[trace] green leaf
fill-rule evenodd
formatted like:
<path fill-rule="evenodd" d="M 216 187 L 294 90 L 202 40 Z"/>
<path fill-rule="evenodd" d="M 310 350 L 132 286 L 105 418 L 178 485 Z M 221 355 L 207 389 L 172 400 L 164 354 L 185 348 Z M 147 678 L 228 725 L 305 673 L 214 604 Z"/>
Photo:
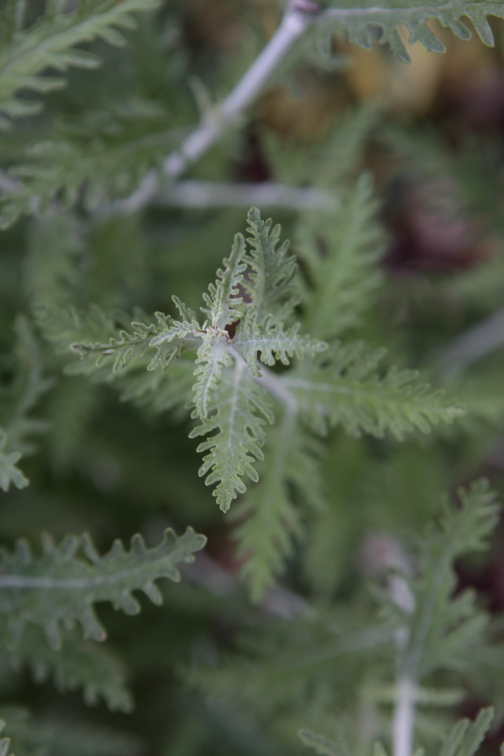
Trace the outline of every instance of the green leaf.
<path fill-rule="evenodd" d="M 3 42 L 0 53 L 0 113 L 12 118 L 34 114 L 41 109 L 38 101 L 20 99 L 15 93 L 21 89 L 44 93 L 60 88 L 65 84 L 61 78 L 39 75 L 42 70 L 49 68 L 65 72 L 69 67 L 94 68 L 99 65 L 100 59 L 86 51 L 75 49 L 75 45 L 89 42 L 98 37 L 112 45 L 124 45 L 127 39 L 114 27 L 128 29 L 135 28 L 136 24 L 132 12 L 152 9 L 158 4 L 156 0 L 124 0 L 120 4 L 106 0 L 91 0 L 87 2 L 79 2 L 75 10 L 68 12 L 52 12 L 51 3 L 47 1 L 45 14 L 26 30 L 14 30 Z M 2 116 L 1 126 L 5 127 L 10 122 Z"/>
<path fill-rule="evenodd" d="M 209 294 L 204 293 L 203 298 L 207 308 L 200 308 L 210 319 L 212 328 L 219 332 L 223 331 L 227 325 L 231 324 L 241 317 L 241 311 L 237 308 L 243 301 L 240 295 L 240 286 L 243 282 L 243 276 L 248 264 L 244 261 L 245 251 L 245 240 L 241 234 L 236 234 L 229 258 L 225 258 L 223 262 L 224 269 L 218 268 L 216 282 L 209 285 Z"/>
<path fill-rule="evenodd" d="M 437 19 L 443 27 L 448 27 L 459 39 L 468 40 L 471 36 L 471 31 L 460 18 L 466 17 L 470 20 L 483 43 L 492 46 L 495 42 L 487 16 L 492 15 L 500 18 L 504 18 L 504 10 L 501 3 L 490 0 L 459 0 L 448 2 L 405 0 L 399 5 L 393 1 L 376 4 L 368 0 L 355 7 L 353 0 L 346 0 L 337 7 L 331 7 L 321 14 L 318 33 L 325 36 L 343 32 L 349 41 L 370 50 L 375 40 L 374 30 L 379 29 L 378 42 L 387 43 L 398 58 L 404 62 L 410 62 L 410 58 L 398 30 L 398 25 L 402 24 L 406 26 L 409 32 L 408 43 L 420 41 L 427 50 L 433 52 L 444 52 L 446 48 L 436 34 L 428 28 L 427 22 L 432 19 Z"/>
<path fill-rule="evenodd" d="M 358 437 L 363 431 L 381 439 L 389 431 L 397 440 L 403 440 L 406 434 L 416 430 L 428 433 L 432 426 L 440 422 L 451 422 L 463 413 L 463 409 L 457 404 L 446 399 L 443 391 L 432 391 L 427 384 L 419 383 L 417 371 L 390 368 L 382 379 L 375 371 L 384 355 L 384 350 L 368 351 L 360 341 L 346 345 L 336 344 L 329 354 L 314 362 L 305 362 L 281 379 L 282 384 L 296 399 L 307 421 L 316 432 L 325 434 L 327 427 L 341 423 L 347 432 Z"/>
<path fill-rule="evenodd" d="M 53 756 L 64 756 L 70 752 L 77 756 L 138 756 L 141 744 L 138 738 L 122 731 L 96 725 L 86 718 L 70 718 L 62 712 L 59 716 L 54 710 L 49 716 L 30 717 L 28 711 L 12 706 L 0 708 L 0 715 L 7 721 L 6 730 L 14 745 L 16 756 L 45 756 L 48 752 Z"/>
<path fill-rule="evenodd" d="M 405 576 L 412 599 L 411 612 L 403 611 L 382 593 L 382 599 L 385 614 L 404 632 L 404 643 L 399 656 L 398 667 L 419 684 L 428 675 L 440 669 L 462 672 L 476 664 L 477 656 L 473 659 L 471 651 L 481 647 L 489 616 L 476 608 L 474 591 L 466 590 L 454 595 L 457 584 L 454 562 L 460 556 L 487 548 L 489 536 L 495 528 L 499 519 L 500 507 L 496 502 L 496 496 L 485 479 L 479 479 L 467 490 L 460 488 L 456 493 L 461 506 L 445 503 L 439 527 L 430 529 L 419 544 L 419 558 L 416 577 Z"/>
<path fill-rule="evenodd" d="M 260 368 L 257 364 L 257 356 L 265 365 L 273 366 L 278 359 L 283 365 L 289 365 L 291 360 L 294 356 L 300 359 L 304 357 L 313 356 L 327 349 L 327 343 L 311 339 L 308 335 L 301 336 L 299 332 L 300 324 L 296 324 L 286 330 L 281 322 L 276 324 L 267 317 L 262 325 L 258 321 L 258 314 L 255 308 L 249 307 L 246 311 L 237 329 L 236 335 L 233 340 L 233 346 L 246 362 L 249 369 L 254 376 L 261 376 Z"/>
<path fill-rule="evenodd" d="M 274 419 L 271 411 L 268 393 L 251 378 L 243 361 L 237 361 L 233 368 L 224 368 L 218 387 L 213 391 L 208 404 L 208 412 L 202 423 L 190 432 L 191 439 L 217 431 L 217 433 L 198 445 L 197 452 L 209 452 L 203 459 L 199 472 L 200 477 L 206 475 L 206 485 L 218 484 L 213 493 L 222 511 L 227 511 L 235 497 L 247 489 L 242 479 L 245 474 L 256 483 L 259 477 L 253 465 L 256 459 L 263 460 L 263 453 L 261 449 L 265 439 L 263 427 L 266 421 L 272 423 Z M 199 416 L 196 409 L 192 417 Z"/>
<path fill-rule="evenodd" d="M 439 752 L 439 756 L 473 756 L 478 750 L 485 736 L 489 729 L 494 716 L 494 711 L 492 707 L 481 709 L 476 719 L 472 722 L 466 719 L 459 720 L 453 727 L 450 733 L 445 740 Z"/>
<path fill-rule="evenodd" d="M 11 483 L 19 489 L 26 487 L 29 483 L 28 479 L 24 475 L 20 469 L 15 465 L 21 457 L 21 452 L 15 451 L 8 453 L 5 450 L 7 440 L 7 436 L 4 431 L 0 429 L 0 488 L 6 493 L 9 489 Z"/>
<path fill-rule="evenodd" d="M 439 530 L 431 530 L 421 545 L 418 580 L 412 582 L 410 586 L 415 600 L 415 610 L 410 621 L 412 630 L 405 654 L 418 660 L 418 671 L 420 679 L 438 668 L 464 670 L 471 659 L 468 650 L 472 645 L 481 643 L 481 634 L 486 628 L 488 621 L 486 614 L 476 610 L 474 593 L 466 590 L 452 598 L 458 580 L 453 567 L 454 561 L 461 555 L 488 548 L 488 538 L 497 525 L 500 507 L 487 479 L 477 481 L 468 489 L 457 489 L 461 507 L 445 504 Z M 430 625 L 425 629 L 427 616 Z"/>
<path fill-rule="evenodd" d="M 52 677 L 57 688 L 61 692 L 82 688 L 85 702 L 89 705 L 95 705 L 102 697 L 110 710 L 128 712 L 132 710 L 133 704 L 131 694 L 126 686 L 126 674 L 123 664 L 108 647 L 81 639 L 76 632 L 65 632 L 62 647 L 58 650 L 49 647 L 41 629 L 28 622 L 14 650 L 4 648 L 3 652 L 11 666 L 17 670 L 28 665 L 36 682 L 40 684 Z"/>
<path fill-rule="evenodd" d="M 207 417 L 212 393 L 216 391 L 224 367 L 229 367 L 233 364 L 233 360 L 227 349 L 227 337 L 225 333 L 217 332 L 206 332 L 201 345 L 198 350 L 196 362 L 199 366 L 194 373 L 197 378 L 194 388 L 194 402 L 197 416 L 203 419 Z"/>
<path fill-rule="evenodd" d="M 163 597 L 153 581 L 164 576 L 176 581 L 181 578 L 175 565 L 180 561 L 188 562 L 193 560 L 193 552 L 200 550 L 205 545 L 205 538 L 188 528 L 183 536 L 177 537 L 172 530 L 166 530 L 163 541 L 155 548 L 147 549 L 141 536 L 136 534 L 132 539 L 130 552 L 125 551 L 123 544 L 117 540 L 108 554 L 100 558 L 87 534 L 80 537 L 68 536 L 57 547 L 50 536 L 46 535 L 42 538 L 43 554 L 35 557 L 26 541 L 18 541 L 13 554 L 3 550 L 0 556 L 0 613 L 7 615 L 9 644 L 15 646 L 27 621 L 42 626 L 53 649 L 61 645 L 60 622 L 70 627 L 76 620 L 81 624 L 86 638 L 103 641 L 107 636 L 94 611 L 93 604 L 99 601 L 110 601 L 116 609 L 121 609 L 128 614 L 137 614 L 141 607 L 132 594 L 132 590 L 143 590 L 154 603 L 160 604 Z M 85 558 L 78 555 L 81 548 Z"/>
<path fill-rule="evenodd" d="M 373 188 L 369 174 L 362 174 L 349 192 L 337 214 L 329 220 L 317 217 L 301 226 L 298 233 L 298 252 L 308 267 L 313 289 L 307 291 L 304 299 L 308 330 L 324 339 L 331 339 L 360 324 L 364 311 L 369 308 L 382 279 L 379 263 L 384 251 L 384 237 L 382 229 L 377 220 L 377 203 L 373 196 Z"/>
<path fill-rule="evenodd" d="M 24 151 L 24 161 L 10 166 L 9 173 L 16 181 L 16 186 L 1 195 L 0 202 L 0 227 L 6 228 L 22 214 L 31 214 L 35 203 L 40 210 L 48 210 L 56 197 L 60 208 L 70 208 L 79 200 L 87 210 L 93 210 L 99 204 L 127 196 L 135 190 L 150 168 L 159 168 L 166 154 L 180 140 L 180 131 L 171 127 L 171 115 L 160 103 L 133 99 L 119 105 L 111 105 L 109 110 L 94 111 L 73 121 L 63 120 L 56 124 L 45 139 L 29 145 Z M 52 257 L 51 248 L 46 248 L 44 252 Z"/>
<path fill-rule="evenodd" d="M 278 323 L 288 317 L 300 299 L 299 285 L 296 279 L 297 265 L 295 257 L 288 255 L 289 242 L 285 241 L 278 249 L 281 231 L 280 224 L 273 227 L 271 219 L 263 222 L 260 212 L 257 208 L 252 208 L 247 215 L 247 232 L 252 235 L 247 238 L 249 249 L 245 259 L 251 271 L 243 283 L 244 288 L 257 311 L 257 321 L 261 325 L 266 317 L 272 325 Z"/>
<path fill-rule="evenodd" d="M 120 397 L 122 401 L 132 401 L 141 406 L 147 406 L 151 405 L 155 412 L 161 412 L 175 410 L 178 416 L 185 416 L 187 412 L 187 407 L 191 402 L 193 395 L 194 373 L 194 362 L 190 360 L 181 358 L 173 364 L 168 372 L 162 371 L 141 372 L 133 376 L 129 375 L 125 376 L 124 385 L 120 380 L 118 384 L 123 390 Z"/>
<path fill-rule="evenodd" d="M 118 328 L 115 321 L 119 318 L 126 323 L 127 317 L 120 312 L 114 316 L 106 313 L 96 305 L 92 305 L 87 312 L 81 312 L 72 306 L 66 309 L 58 309 L 40 306 L 35 308 L 35 317 L 46 339 L 52 342 L 60 354 L 70 351 L 79 356 L 82 361 L 80 365 L 73 363 L 69 372 L 83 374 L 99 374 L 98 368 L 108 367 L 104 374 L 110 379 L 117 373 L 126 370 L 135 362 L 139 361 L 150 349 L 155 349 L 156 354 L 145 363 L 146 370 L 167 369 L 181 353 L 188 338 L 196 339 L 199 334 L 200 328 L 197 322 L 190 323 L 177 321 L 160 312 L 155 313 L 157 325 L 134 320 L 129 326 L 130 331 Z"/>
<path fill-rule="evenodd" d="M 278 426 L 269 434 L 264 461 L 259 469 L 260 479 L 256 485 L 249 489 L 233 513 L 233 519 L 241 523 L 234 529 L 234 537 L 238 540 L 237 555 L 245 560 L 240 572 L 249 589 L 252 602 L 260 601 L 281 571 L 286 558 L 292 553 L 293 540 L 302 536 L 301 512 L 298 499 L 315 507 L 324 506 L 320 460 L 322 453 L 320 444 L 300 427 L 296 413 L 287 411 Z"/>

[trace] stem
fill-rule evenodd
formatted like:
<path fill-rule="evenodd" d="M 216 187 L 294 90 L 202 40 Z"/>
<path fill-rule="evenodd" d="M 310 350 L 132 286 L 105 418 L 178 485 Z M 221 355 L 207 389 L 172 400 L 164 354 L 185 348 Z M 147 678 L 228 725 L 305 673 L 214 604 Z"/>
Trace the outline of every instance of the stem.
<path fill-rule="evenodd" d="M 163 166 L 165 175 L 171 179 L 176 179 L 207 152 L 224 134 L 242 112 L 250 105 L 296 40 L 302 35 L 312 20 L 309 12 L 314 8 L 304 10 L 298 0 L 298 8 L 294 3 L 290 4 L 278 28 L 252 65 L 217 109 L 202 119 L 201 123 L 186 138 L 179 149 L 172 152 L 165 158 Z M 114 209 L 129 212 L 136 211 L 152 200 L 159 188 L 155 170 L 149 170 L 137 190 L 125 200 L 114 203 Z"/>
<path fill-rule="evenodd" d="M 182 174 L 190 164 L 198 160 L 224 133 L 242 111 L 253 101 L 292 45 L 305 30 L 309 22 L 309 16 L 295 9 L 289 9 L 285 14 L 280 25 L 263 50 L 239 82 L 222 103 L 215 114 L 205 119 L 186 139 L 179 150 L 171 153 L 164 161 L 164 171 L 169 178 L 176 178 Z"/>
<path fill-rule="evenodd" d="M 188 180 L 166 185 L 154 198 L 155 205 L 193 208 L 230 207 L 282 207 L 298 210 L 312 209 L 330 211 L 338 208 L 338 200 L 333 194 L 311 187 L 293 187 L 273 182 L 247 183 L 229 183 L 209 181 Z"/>
<path fill-rule="evenodd" d="M 400 14 L 407 17 L 418 12 L 417 8 L 405 5 L 402 7 L 397 6 L 391 7 L 383 7 L 377 6 L 349 8 L 329 8 L 320 13 L 319 18 L 322 22 L 326 19 L 339 19 L 343 20 L 352 19 L 370 19 L 370 23 L 374 22 L 377 16 L 395 18 Z M 439 18 L 442 12 L 453 11 L 453 4 L 449 2 L 435 6 L 433 5 L 428 7 L 429 14 L 428 18 Z"/>
<path fill-rule="evenodd" d="M 396 700 L 393 717 L 393 756 L 411 756 L 413 743 L 413 735 L 415 711 L 416 691 L 416 686 L 406 674 L 405 676 L 399 676 L 396 681 Z"/>
<path fill-rule="evenodd" d="M 416 667 L 407 648 L 410 640 L 410 630 L 405 626 L 395 631 L 395 641 L 397 652 L 397 669 L 395 685 L 395 700 L 392 727 L 393 756 L 411 756 L 412 752 L 416 701 L 417 696 L 416 673 Z M 407 581 L 400 574 L 391 574 L 388 581 L 390 594 L 395 604 L 407 615 L 413 614 L 415 607 L 415 600 Z M 396 566 L 400 569 L 410 571 L 409 565 L 405 556 L 399 548 L 390 562 L 391 567 Z"/>

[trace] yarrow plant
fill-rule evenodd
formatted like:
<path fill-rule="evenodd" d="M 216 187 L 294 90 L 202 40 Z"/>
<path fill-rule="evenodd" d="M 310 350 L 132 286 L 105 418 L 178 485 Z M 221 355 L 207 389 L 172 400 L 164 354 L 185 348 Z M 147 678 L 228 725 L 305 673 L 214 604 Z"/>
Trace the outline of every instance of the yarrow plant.
<path fill-rule="evenodd" d="M 303 745 L 322 754 L 411 756 L 419 746 L 440 756 L 474 756 L 494 720 L 491 706 L 454 724 L 457 708 L 469 695 L 496 706 L 499 727 L 504 653 L 498 624 L 469 590 L 458 591 L 456 563 L 486 548 L 500 517 L 496 494 L 486 479 L 456 488 L 482 462 L 503 421 L 499 359 L 478 372 L 479 361 L 502 345 L 494 336 L 475 349 L 473 331 L 452 323 L 448 345 L 421 319 L 402 337 L 396 315 L 404 305 L 384 266 L 387 238 L 371 173 L 363 168 L 370 135 L 399 154 L 401 161 L 417 163 L 419 139 L 383 126 L 383 105 L 368 104 L 347 113 L 318 144 L 263 143 L 273 181 L 229 181 L 230 165 L 242 161 L 239 136 L 249 135 L 246 113 L 274 80 L 294 84 L 305 66 L 342 75 L 341 40 L 369 49 L 377 43 L 405 64 L 418 40 L 428 52 L 444 52 L 442 26 L 468 40 L 469 23 L 485 45 L 495 44 L 488 16 L 504 19 L 502 2 L 288 2 L 267 41 L 251 33 L 232 61 L 214 61 L 212 71 L 224 83 L 239 69 L 243 74 L 218 104 L 213 104 L 204 77 L 205 63 L 190 48 L 190 9 L 156 0 L 23 0 L 1 2 L 0 125 L 0 220 L 5 250 L 0 258 L 0 488 L 5 543 L 0 554 L 1 754 L 297 753 Z M 480 270 L 452 283 L 470 313 L 492 307 Z M 70 691 L 81 690 L 85 703 L 132 715 L 129 732 L 114 715 L 97 714 L 96 723 Z M 137 616 L 142 606 L 135 592 L 143 592 L 159 610 L 146 607 L 130 627 L 100 603 Z M 55 682 L 45 707 L 23 672 L 30 670 L 34 683 Z M 493 286 L 504 288 L 504 273 L 495 261 L 487 263 Z M 422 165 L 432 172 L 457 173 L 438 159 Z M 193 127 L 188 81 L 201 115 Z M 436 510 L 442 489 L 457 490 Z M 29 545 L 41 529 L 41 549 Z"/>

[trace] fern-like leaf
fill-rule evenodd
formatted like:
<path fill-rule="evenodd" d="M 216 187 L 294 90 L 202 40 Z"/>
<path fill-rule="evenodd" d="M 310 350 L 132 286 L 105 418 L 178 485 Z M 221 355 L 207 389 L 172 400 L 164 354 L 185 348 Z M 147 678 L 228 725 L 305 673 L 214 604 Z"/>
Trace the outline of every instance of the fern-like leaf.
<path fill-rule="evenodd" d="M 0 650 L 13 669 L 18 670 L 27 665 L 31 670 L 34 680 L 40 684 L 52 677 L 56 686 L 59 691 L 82 689 L 84 700 L 88 705 L 95 705 L 102 697 L 110 710 L 128 712 L 132 710 L 133 703 L 131 694 L 126 685 L 126 674 L 123 664 L 108 647 L 89 641 L 82 640 L 76 632 L 71 633 L 65 632 L 62 647 L 56 651 L 48 645 L 41 629 L 29 622 L 15 648 Z"/>
<path fill-rule="evenodd" d="M 283 365 L 289 365 L 291 360 L 294 356 L 300 359 L 317 354 L 326 350 L 328 345 L 324 342 L 312 339 L 307 335 L 299 335 L 300 324 L 296 324 L 286 330 L 281 322 L 275 325 L 268 317 L 261 326 L 258 320 L 258 313 L 254 307 L 249 307 L 239 325 L 232 345 L 244 359 L 253 375 L 257 376 L 261 375 L 257 360 L 257 356 L 265 365 L 273 366 L 278 359 Z"/>
<path fill-rule="evenodd" d="M 131 100 L 108 111 L 94 112 L 79 120 L 78 125 L 63 123 L 54 128 L 45 140 L 29 145 L 24 152 L 25 162 L 13 165 L 8 173 L 16 179 L 16 185 L 9 191 L 3 192 L 0 201 L 0 227 L 7 228 L 22 214 L 30 214 L 35 203 L 40 210 L 46 210 L 57 195 L 59 207 L 72 207 L 78 199 L 87 209 L 92 210 L 101 202 L 108 202 L 132 193 L 150 167 L 158 167 L 166 154 L 180 138 L 179 130 L 170 128 L 169 115 L 158 103 Z"/>
<path fill-rule="evenodd" d="M 362 174 L 349 192 L 336 216 L 329 221 L 317 218 L 301 227 L 298 233 L 298 249 L 301 257 L 307 265 L 313 288 L 307 291 L 305 298 L 308 330 L 324 339 L 330 339 L 359 324 L 363 313 L 372 303 L 374 294 L 382 281 L 382 276 L 377 264 L 384 251 L 383 232 L 376 219 L 377 204 L 373 197 L 373 188 L 368 174 Z"/>
<path fill-rule="evenodd" d="M 317 442 L 300 428 L 296 413 L 287 411 L 280 424 L 272 432 L 267 442 L 265 462 L 260 466 L 260 481 L 248 491 L 234 512 L 233 519 L 242 520 L 233 533 L 238 542 L 237 554 L 245 560 L 241 569 L 241 575 L 248 587 L 252 601 L 260 601 L 280 572 L 285 560 L 291 553 L 294 539 L 301 537 L 302 529 L 299 508 L 294 501 L 299 493 L 302 501 L 316 507 L 323 506 L 320 463 L 321 450 Z M 296 496 L 292 496 L 294 487 Z"/>
<path fill-rule="evenodd" d="M 69 67 L 94 68 L 101 62 L 93 53 L 74 48 L 79 44 L 99 38 L 115 46 L 123 46 L 127 41 L 118 28 L 128 29 L 135 28 L 136 24 L 132 12 L 151 9 L 157 6 L 157 0 L 124 0 L 120 4 L 109 0 L 91 0 L 87 2 L 79 2 L 75 10 L 65 11 L 63 2 L 47 2 L 45 14 L 26 30 L 14 30 L 3 42 L 0 54 L 0 113 L 4 114 L 0 121 L 0 127 L 9 125 L 9 118 L 31 115 L 39 111 L 40 105 L 38 101 L 20 99 L 15 93 L 21 89 L 41 93 L 46 93 L 60 88 L 65 84 L 61 78 L 39 75 L 45 69 L 51 68 L 65 72 Z"/>
<path fill-rule="evenodd" d="M 473 722 L 467 719 L 462 719 L 455 723 L 449 734 L 444 740 L 438 756 L 473 756 L 478 750 L 485 736 L 489 729 L 494 716 L 494 711 L 492 706 L 481 710 Z M 303 744 L 312 749 L 321 756 L 350 756 L 344 741 L 333 742 L 323 735 L 316 734 L 306 729 L 301 729 L 297 732 Z M 382 744 L 377 743 L 374 748 L 374 756 L 388 756 Z M 424 751 L 418 750 L 418 755 Z"/>
<path fill-rule="evenodd" d="M 5 449 L 7 441 L 7 435 L 0 428 L 0 488 L 6 493 L 9 489 L 11 484 L 15 485 L 19 490 L 25 487 L 30 483 L 20 469 L 16 465 L 22 455 L 20 451 L 13 451 L 8 453 Z"/>
<path fill-rule="evenodd" d="M 478 750 L 483 740 L 491 725 L 494 715 L 494 711 L 492 706 L 481 710 L 475 720 L 471 722 L 467 719 L 459 720 L 453 727 L 451 731 L 444 741 L 438 756 L 473 756 Z"/>
<path fill-rule="evenodd" d="M 465 670 L 469 661 L 471 644 L 479 645 L 488 621 L 486 614 L 476 609 L 474 592 L 465 591 L 452 598 L 457 582 L 453 562 L 461 555 L 487 548 L 489 536 L 496 526 L 500 510 L 495 494 L 490 488 L 488 481 L 483 479 L 474 483 L 468 490 L 459 489 L 460 508 L 445 504 L 440 530 L 432 530 L 422 543 L 421 547 L 418 579 L 409 582 L 414 602 L 414 611 L 406 618 L 410 631 L 404 653 L 408 665 L 414 664 L 413 671 L 419 681 L 433 671 L 439 669 Z"/>
<path fill-rule="evenodd" d="M 187 406 L 191 401 L 193 395 L 194 373 L 194 362 L 182 358 L 175 362 L 168 373 L 161 371 L 142 372 L 133 376 L 129 375 L 125 376 L 124 386 L 121 395 L 121 401 L 132 401 L 141 406 L 152 406 L 155 412 L 176 410 L 177 414 L 184 417 L 187 413 Z"/>
<path fill-rule="evenodd" d="M 300 299 L 299 285 L 296 280 L 297 266 L 295 257 L 288 255 L 289 242 L 285 241 L 278 247 L 281 230 L 279 225 L 272 227 L 272 220 L 263 221 L 258 208 L 252 208 L 249 212 L 247 218 L 249 236 L 247 241 L 250 248 L 245 258 L 250 270 L 244 286 L 250 300 L 257 309 L 257 320 L 260 325 L 267 316 L 271 324 L 281 322 L 290 314 Z"/>
<path fill-rule="evenodd" d="M 159 312 L 155 314 L 157 325 L 135 320 L 128 325 L 130 331 L 118 328 L 116 324 L 117 318 L 105 312 L 96 306 L 91 306 L 87 312 L 81 312 L 73 307 L 59 310 L 40 306 L 35 309 L 35 318 L 45 337 L 54 344 L 58 352 L 64 353 L 70 350 L 81 358 L 82 363 L 74 363 L 70 372 L 88 374 L 96 373 L 96 368 L 107 366 L 113 368 L 105 372 L 114 374 L 127 369 L 134 362 L 142 358 L 150 349 L 155 349 L 156 353 L 146 364 L 147 370 L 166 369 L 180 354 L 187 338 L 198 333 L 200 328 L 197 322 L 181 322 Z M 127 321 L 126 316 L 117 313 L 123 322 Z"/>
<path fill-rule="evenodd" d="M 228 368 L 223 371 L 220 383 L 209 402 L 207 417 L 190 434 L 191 438 L 218 432 L 199 445 L 197 451 L 208 452 L 199 471 L 200 476 L 207 475 L 206 485 L 218 484 L 213 492 L 222 511 L 227 511 L 235 497 L 247 489 L 241 477 L 245 475 L 257 483 L 258 475 L 253 463 L 256 459 L 263 460 L 263 454 L 261 448 L 264 442 L 264 434 L 263 427 L 266 421 L 273 422 L 268 394 L 249 376 L 245 363 L 237 361 L 232 369 Z M 194 416 L 199 416 L 196 410 Z"/>
<path fill-rule="evenodd" d="M 162 596 L 154 581 L 162 576 L 178 582 L 180 575 L 175 565 L 180 561 L 193 561 L 193 552 L 200 550 L 205 545 L 205 538 L 188 528 L 183 536 L 177 537 L 172 530 L 167 530 L 161 543 L 155 548 L 147 549 L 140 535 L 132 537 L 131 550 L 127 552 L 120 540 L 115 541 L 110 552 L 103 557 L 99 556 L 88 535 L 80 537 L 67 536 L 58 547 L 50 536 L 43 536 L 43 554 L 35 557 L 26 541 L 18 541 L 13 554 L 4 550 L 0 556 L 0 612 L 7 615 L 9 644 L 15 646 L 27 621 L 42 626 L 52 648 L 59 648 L 61 642 L 60 623 L 70 626 L 77 621 L 81 624 L 85 636 L 97 640 L 104 640 L 107 636 L 94 611 L 93 604 L 99 601 L 111 601 L 116 609 L 121 609 L 128 614 L 137 614 L 141 607 L 132 594 L 132 590 L 143 590 L 154 603 L 161 604 Z M 77 553 L 82 548 L 85 559 Z"/>
<path fill-rule="evenodd" d="M 227 326 L 233 323 L 241 317 L 241 311 L 237 308 L 243 301 L 240 295 L 240 286 L 243 282 L 243 276 L 248 264 L 244 261 L 245 251 L 245 240 L 241 234 L 236 234 L 230 256 L 223 261 L 223 269 L 217 269 L 217 281 L 209 285 L 209 294 L 204 293 L 203 298 L 207 308 L 200 308 L 209 317 L 212 328 L 219 332 L 223 331 Z"/>
<path fill-rule="evenodd" d="M 233 360 L 227 349 L 227 336 L 225 332 L 207 332 L 197 353 L 196 363 L 198 366 L 194 373 L 197 378 L 194 388 L 194 400 L 197 416 L 203 419 L 207 417 L 209 405 L 211 401 L 211 395 L 218 387 L 219 381 L 224 367 L 229 367 L 233 364 Z"/>
<path fill-rule="evenodd" d="M 416 371 L 391 368 L 382 379 L 375 371 L 384 355 L 383 349 L 369 352 L 361 342 L 345 345 L 336 345 L 325 362 L 311 363 L 305 362 L 287 376 L 281 378 L 283 386 L 294 395 L 309 424 L 317 433 L 325 434 L 328 425 L 342 424 L 346 431 L 352 435 L 357 436 L 364 432 L 379 438 L 389 432 L 399 440 L 403 440 L 406 434 L 416 429 L 428 434 L 432 426 L 440 422 L 451 422 L 463 413 L 463 409 L 457 404 L 446 399 L 443 391 L 432 391 L 428 385 L 418 382 Z"/>
<path fill-rule="evenodd" d="M 404 24 L 409 32 L 408 43 L 419 41 L 430 52 L 444 52 L 446 48 L 433 31 L 427 26 L 427 22 L 432 19 L 438 20 L 442 26 L 448 27 L 459 38 L 467 41 L 471 36 L 471 31 L 461 19 L 465 17 L 470 20 L 481 40 L 487 45 L 493 46 L 494 38 L 487 16 L 492 15 L 500 18 L 504 18 L 504 10 L 501 3 L 494 0 L 456 0 L 449 2 L 438 2 L 434 0 L 423 0 L 419 2 L 408 0 L 400 3 L 392 2 L 375 3 L 371 0 L 361 3 L 356 7 L 352 0 L 347 0 L 336 7 L 328 8 L 322 15 L 323 23 L 318 24 L 318 33 L 326 37 L 335 33 L 344 33 L 349 41 L 367 49 L 371 48 L 376 38 L 374 32 L 378 28 L 380 32 L 379 42 L 388 44 L 396 56 L 404 62 L 410 62 L 410 57 L 398 31 L 398 25 Z"/>

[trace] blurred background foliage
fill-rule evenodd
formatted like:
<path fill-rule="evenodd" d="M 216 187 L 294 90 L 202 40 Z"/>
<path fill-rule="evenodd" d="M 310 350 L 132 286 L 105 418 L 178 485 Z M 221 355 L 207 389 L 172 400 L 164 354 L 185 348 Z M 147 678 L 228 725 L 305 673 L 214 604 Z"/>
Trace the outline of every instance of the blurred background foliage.
<path fill-rule="evenodd" d="M 76 210 L 24 217 L 2 234 L 0 262 L 0 361 L 2 424 L 19 437 L 29 487 L 1 495 L 0 533 L 7 546 L 21 535 L 35 542 L 41 529 L 56 535 L 90 529 L 101 549 L 139 530 L 154 545 L 167 525 L 182 530 L 189 524 L 210 537 L 207 551 L 185 570 L 183 584 L 162 586 L 166 601 L 160 609 L 146 604 L 140 616 L 128 619 L 103 606 L 111 646 L 131 687 L 136 706 L 132 714 L 110 713 L 101 702 L 91 713 L 77 690 L 63 696 L 42 671 L 16 664 L 10 652 L 1 652 L 0 701 L 21 707 L 3 712 L 19 756 L 45 748 L 52 754 L 102 755 L 218 756 L 300 752 L 294 730 L 302 724 L 335 733 L 384 716 L 366 693 L 370 671 L 365 659 L 318 655 L 334 637 L 334 629 L 370 611 L 366 580 L 380 576 L 387 549 L 421 531 L 436 513 L 440 494 L 485 473 L 500 492 L 504 490 L 504 321 L 501 308 L 504 294 L 504 24 L 492 19 L 496 48 L 486 48 L 476 36 L 464 43 L 439 27 L 447 54 L 427 53 L 420 44 L 408 45 L 412 64 L 399 63 L 383 46 L 367 51 L 336 41 L 332 66 L 325 68 L 298 48 L 238 126 L 189 172 L 189 177 L 238 183 L 274 181 L 310 186 L 341 186 L 364 168 L 372 171 L 386 237 L 380 294 L 355 334 L 374 346 L 386 345 L 391 363 L 421 369 L 428 378 L 460 398 L 471 410 L 456 426 L 403 444 L 331 433 L 324 468 L 328 508 L 306 515 L 309 536 L 297 545 L 283 578 L 260 606 L 251 606 L 241 583 L 231 528 L 197 474 L 199 459 L 176 414 L 158 414 L 150 404 L 120 402 L 114 388 L 61 372 L 65 361 L 42 340 L 28 318 L 32 304 L 42 300 L 117 308 L 172 311 L 172 292 L 195 308 L 237 231 L 244 229 L 246 207 L 182 208 L 154 205 L 140 213 L 108 217 L 88 214 L 83 196 Z M 100 128 L 108 152 L 121 128 L 142 134 L 146 118 L 163 156 L 211 104 L 224 97 L 275 30 L 282 12 L 277 0 L 172 0 L 155 13 L 142 15 L 124 50 L 93 43 L 105 62 L 99 71 L 69 71 L 67 88 L 47 95 L 41 115 L 20 121 L 0 139 L 0 163 L 6 168 L 22 161 L 26 144 L 63 135 L 87 145 Z M 475 585 L 484 604 L 496 615 L 495 636 L 500 637 L 504 604 L 504 530 L 499 528 L 491 553 L 459 564 L 460 586 Z M 481 680 L 469 678 L 458 712 L 470 713 L 491 700 L 504 716 L 503 654 Z M 296 671 L 299 657 L 308 659 L 299 676 L 281 674 L 262 661 L 255 670 L 229 664 L 207 696 L 204 673 L 238 651 L 244 659 L 264 658 L 285 646 L 292 650 L 282 669 Z M 296 247 L 298 213 L 288 208 L 265 209 Z M 434 737 L 446 719 L 438 713 L 423 721 L 424 732 Z M 99 153 L 85 186 L 92 192 L 102 158 Z M 470 337 L 475 327 L 483 327 L 475 349 Z M 224 695 L 241 687 L 245 698 Z"/>

